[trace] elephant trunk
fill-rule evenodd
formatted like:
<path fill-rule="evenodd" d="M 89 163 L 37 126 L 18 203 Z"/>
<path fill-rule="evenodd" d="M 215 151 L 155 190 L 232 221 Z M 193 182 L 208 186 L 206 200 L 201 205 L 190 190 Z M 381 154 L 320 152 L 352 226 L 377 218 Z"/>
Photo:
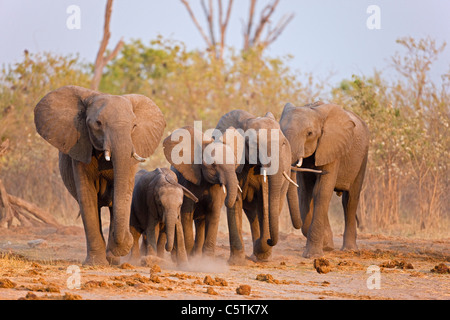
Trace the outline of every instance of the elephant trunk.
<path fill-rule="evenodd" d="M 177 214 L 178 213 L 169 211 L 165 213 L 165 221 L 164 221 L 167 238 L 165 247 L 166 251 L 170 252 L 173 250 L 174 244 L 174 240 L 177 222 Z"/>
<path fill-rule="evenodd" d="M 223 185 L 226 187 L 226 191 L 227 195 L 226 194 L 225 204 L 227 208 L 233 208 L 235 204 L 237 199 L 238 189 L 238 180 L 236 175 L 234 171 L 231 172 L 226 174 L 225 179 L 225 181 Z"/>
<path fill-rule="evenodd" d="M 131 136 L 129 143 L 121 142 L 120 145 L 112 145 L 111 150 L 111 158 L 113 163 L 114 179 L 113 206 L 113 221 L 111 221 L 111 226 L 113 229 L 113 239 L 110 250 L 116 256 L 122 256 L 127 255 L 133 244 L 133 239 L 129 229 L 130 212 L 134 182 L 134 165 L 131 158 L 131 148 L 129 147 L 131 143 Z"/>
<path fill-rule="evenodd" d="M 292 223 L 295 229 L 300 229 L 302 226 L 302 222 L 299 207 L 298 191 L 296 186 L 292 184 L 289 184 L 287 195 L 287 197 L 288 205 Z M 297 176 L 296 172 L 291 172 L 291 178 L 294 182 L 295 181 Z"/>
<path fill-rule="evenodd" d="M 271 246 L 275 246 L 278 242 L 279 228 L 280 201 L 281 201 L 281 189 L 283 178 L 278 172 L 278 174 L 271 176 L 269 180 L 269 225 L 270 239 L 267 240 L 267 244 Z"/>

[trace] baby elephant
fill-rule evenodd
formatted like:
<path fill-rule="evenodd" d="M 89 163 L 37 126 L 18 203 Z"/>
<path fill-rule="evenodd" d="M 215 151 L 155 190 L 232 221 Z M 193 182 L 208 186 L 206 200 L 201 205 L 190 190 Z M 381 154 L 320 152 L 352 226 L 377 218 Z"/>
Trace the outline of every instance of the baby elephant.
<path fill-rule="evenodd" d="M 187 189 L 178 183 L 176 174 L 168 169 L 162 168 L 158 168 L 151 172 L 144 170 L 139 171 L 136 175 L 135 180 L 135 187 L 133 193 L 130 220 L 130 230 L 134 240 L 130 260 L 134 262 L 138 262 L 140 258 L 140 254 L 147 255 L 157 255 L 162 258 L 164 254 L 164 244 L 166 250 L 173 253 L 176 253 L 176 258 L 177 264 L 182 264 L 187 263 L 187 256 L 185 247 L 183 231 L 180 218 L 180 210 L 184 200 L 197 202 L 199 200 Z M 143 233 L 143 240 L 141 251 L 139 249 L 139 238 Z M 171 251 L 175 248 L 174 252 Z"/>

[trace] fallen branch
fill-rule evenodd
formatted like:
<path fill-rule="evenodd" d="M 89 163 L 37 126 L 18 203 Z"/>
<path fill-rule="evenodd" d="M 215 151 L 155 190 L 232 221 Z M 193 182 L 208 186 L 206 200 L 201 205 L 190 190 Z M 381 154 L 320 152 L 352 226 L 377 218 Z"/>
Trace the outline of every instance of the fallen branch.
<path fill-rule="evenodd" d="M 41 209 L 35 205 L 15 196 L 9 195 L 6 191 L 1 179 L 0 182 L 0 227 L 6 224 L 7 228 L 11 226 L 13 218 L 16 217 L 22 226 L 48 225 L 50 226 L 59 227 L 60 225 L 53 216 Z"/>

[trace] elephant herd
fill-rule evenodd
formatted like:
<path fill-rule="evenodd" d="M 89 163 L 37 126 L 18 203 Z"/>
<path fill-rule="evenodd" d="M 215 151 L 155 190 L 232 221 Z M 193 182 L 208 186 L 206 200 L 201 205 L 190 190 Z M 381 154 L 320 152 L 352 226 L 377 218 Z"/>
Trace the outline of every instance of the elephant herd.
<path fill-rule="evenodd" d="M 222 116 L 215 128 L 204 132 L 194 125 L 176 129 L 163 140 L 164 155 L 172 168 L 157 168 L 153 171 L 140 170 L 136 173 L 138 165 L 152 155 L 162 140 L 166 124 L 162 113 L 152 100 L 139 94 L 110 95 L 76 86 L 65 86 L 48 93 L 36 105 L 34 113 L 37 132 L 48 142 L 59 150 L 59 166 L 62 179 L 67 189 L 78 202 L 86 236 L 87 254 L 84 264 L 100 265 L 114 263 L 129 254 L 131 261 L 139 261 L 141 255 L 163 255 L 166 249 L 179 264 L 188 263 L 190 257 L 199 255 L 214 256 L 221 209 L 225 204 L 228 224 L 231 264 L 241 264 L 246 260 L 242 232 L 242 212 L 246 215 L 250 224 L 253 246 L 252 258 L 259 261 L 268 261 L 279 238 L 279 217 L 286 199 L 293 225 L 297 229 L 301 229 L 307 240 L 303 257 L 323 256 L 323 250 L 333 250 L 334 244 L 328 217 L 328 209 L 333 191 L 341 195 L 345 218 L 345 227 L 342 249 L 356 250 L 356 213 L 368 156 L 369 134 L 366 124 L 356 115 L 336 105 L 318 102 L 300 107 L 287 103 L 278 122 L 271 112 L 259 117 L 242 110 L 234 110 Z M 102 232 L 101 207 L 108 207 L 110 214 L 109 236 L 106 242 Z"/>

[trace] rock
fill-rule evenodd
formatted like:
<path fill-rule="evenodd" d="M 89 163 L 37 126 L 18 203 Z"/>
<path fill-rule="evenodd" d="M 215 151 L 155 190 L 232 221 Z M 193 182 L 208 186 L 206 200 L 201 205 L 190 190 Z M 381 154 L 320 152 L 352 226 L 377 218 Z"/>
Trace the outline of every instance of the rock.
<path fill-rule="evenodd" d="M 327 259 L 323 258 L 317 258 L 319 259 L 314 259 L 314 267 L 319 274 L 325 274 L 331 271 L 331 267 L 330 263 Z"/>
<path fill-rule="evenodd" d="M 236 293 L 240 295 L 250 295 L 251 291 L 251 287 L 248 285 L 243 285 L 239 286 L 236 290 Z"/>
<path fill-rule="evenodd" d="M 433 269 L 429 270 L 433 273 L 437 273 L 441 274 L 450 273 L 450 268 L 446 265 L 443 263 L 439 263 L 441 264 L 436 265 Z"/>
<path fill-rule="evenodd" d="M 226 280 L 221 278 L 216 277 L 215 279 L 212 279 L 212 277 L 208 275 L 204 277 L 203 283 L 212 286 L 228 286 L 228 284 Z"/>
<path fill-rule="evenodd" d="M 155 264 L 151 267 L 150 272 L 150 274 L 154 273 L 158 273 L 161 272 L 161 267 L 159 265 Z"/>
<path fill-rule="evenodd" d="M 413 265 L 404 261 L 390 260 L 392 261 L 387 261 L 381 264 L 380 263 L 380 267 L 387 268 L 407 269 L 414 269 Z"/>
<path fill-rule="evenodd" d="M 218 295 L 218 294 L 212 287 L 208 287 L 206 293 L 212 295 Z"/>
<path fill-rule="evenodd" d="M 0 279 L 0 288 L 15 288 L 17 286 L 16 283 L 15 283 L 10 280 L 6 278 L 2 278 L 4 279 Z"/>
<path fill-rule="evenodd" d="M 134 269 L 134 266 L 130 265 L 132 264 L 127 263 L 123 263 L 120 265 L 120 269 Z"/>

